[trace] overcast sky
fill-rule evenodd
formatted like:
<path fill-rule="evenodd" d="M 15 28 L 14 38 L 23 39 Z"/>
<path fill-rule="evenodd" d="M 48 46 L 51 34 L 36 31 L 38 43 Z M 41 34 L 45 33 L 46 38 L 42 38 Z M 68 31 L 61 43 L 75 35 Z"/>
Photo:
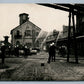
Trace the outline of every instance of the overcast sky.
<path fill-rule="evenodd" d="M 53 30 L 54 29 L 61 31 L 62 31 L 63 25 L 68 25 L 68 13 L 57 9 L 50 8 L 35 4 L 0 4 L 0 40 L 3 40 L 3 36 L 7 35 L 10 36 L 10 30 L 11 30 L 17 26 L 19 25 L 19 14 L 22 13 L 28 13 L 30 18 L 29 20 L 35 24 L 43 30 L 48 31 L 48 32 Z"/>

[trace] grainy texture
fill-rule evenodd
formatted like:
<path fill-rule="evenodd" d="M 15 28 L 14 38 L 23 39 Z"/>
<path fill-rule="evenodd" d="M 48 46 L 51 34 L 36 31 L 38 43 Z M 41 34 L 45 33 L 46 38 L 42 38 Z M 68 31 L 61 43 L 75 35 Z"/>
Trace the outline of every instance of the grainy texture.
<path fill-rule="evenodd" d="M 29 56 L 29 57 L 25 59 L 26 58 L 21 57 L 23 58 L 7 58 L 6 61 L 6 65 L 7 65 L 10 67 L 5 69 L 0 69 L 0 80 L 5 80 L 20 81 L 31 81 L 29 80 L 34 81 L 50 81 L 52 80 L 57 81 L 61 80 L 59 81 L 78 80 L 84 80 L 84 64 L 83 60 L 79 59 L 80 64 L 79 62 L 79 64 L 72 63 L 68 63 L 66 62 L 66 58 L 59 57 L 57 54 L 56 61 L 57 62 L 52 62 L 49 64 L 47 63 L 48 57 L 48 53 L 44 52 L 41 52 L 36 55 Z M 45 64 L 43 65 L 45 66 L 41 66 L 41 63 Z M 72 57 L 71 60 L 72 61 L 74 61 Z"/>

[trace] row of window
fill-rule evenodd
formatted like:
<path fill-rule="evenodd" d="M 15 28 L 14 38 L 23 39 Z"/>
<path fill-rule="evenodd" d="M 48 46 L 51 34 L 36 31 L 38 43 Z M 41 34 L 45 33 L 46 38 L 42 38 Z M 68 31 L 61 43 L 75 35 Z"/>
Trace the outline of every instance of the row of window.
<path fill-rule="evenodd" d="M 26 43 L 25 45 L 29 46 L 28 47 L 32 46 L 32 43 Z M 20 41 L 16 41 L 16 45 L 20 45 L 21 44 Z"/>
<path fill-rule="evenodd" d="M 31 30 L 26 30 L 24 35 L 27 36 L 31 36 Z"/>
<path fill-rule="evenodd" d="M 32 34 L 35 35 L 35 33 L 37 37 L 39 33 L 37 32 L 35 32 L 35 30 L 30 31 L 32 30 L 26 30 L 24 33 L 25 36 L 32 36 Z M 17 36 L 21 35 L 21 33 L 18 29 L 16 33 Z M 31 34 L 31 32 L 32 32 L 32 33 Z"/>

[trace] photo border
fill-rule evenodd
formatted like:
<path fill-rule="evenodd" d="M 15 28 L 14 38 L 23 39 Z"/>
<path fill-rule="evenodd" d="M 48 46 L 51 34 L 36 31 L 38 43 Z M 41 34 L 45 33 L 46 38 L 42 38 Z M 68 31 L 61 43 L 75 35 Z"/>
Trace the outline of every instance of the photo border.
<path fill-rule="evenodd" d="M 14 3 L 72 3 L 75 4 L 73 3 L 83 4 L 84 2 L 84 0 L 0 0 L 0 4 L 5 3 L 11 3 L 9 4 Z M 17 83 L 22 84 L 40 84 L 38 83 L 43 84 L 47 84 L 45 83 L 50 84 L 84 84 L 84 81 L 0 81 L 0 84 L 19 84 Z"/>

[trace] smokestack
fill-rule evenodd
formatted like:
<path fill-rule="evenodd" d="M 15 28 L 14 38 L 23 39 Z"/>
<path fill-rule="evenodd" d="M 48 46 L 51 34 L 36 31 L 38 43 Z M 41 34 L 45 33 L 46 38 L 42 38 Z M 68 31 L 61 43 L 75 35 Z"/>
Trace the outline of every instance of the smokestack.
<path fill-rule="evenodd" d="M 4 40 L 5 43 L 8 43 L 8 40 L 9 36 L 4 36 L 5 39 Z"/>
<path fill-rule="evenodd" d="M 20 19 L 20 25 L 26 22 L 29 18 L 28 16 L 30 16 L 28 14 L 24 13 L 23 13 L 19 15 Z"/>

